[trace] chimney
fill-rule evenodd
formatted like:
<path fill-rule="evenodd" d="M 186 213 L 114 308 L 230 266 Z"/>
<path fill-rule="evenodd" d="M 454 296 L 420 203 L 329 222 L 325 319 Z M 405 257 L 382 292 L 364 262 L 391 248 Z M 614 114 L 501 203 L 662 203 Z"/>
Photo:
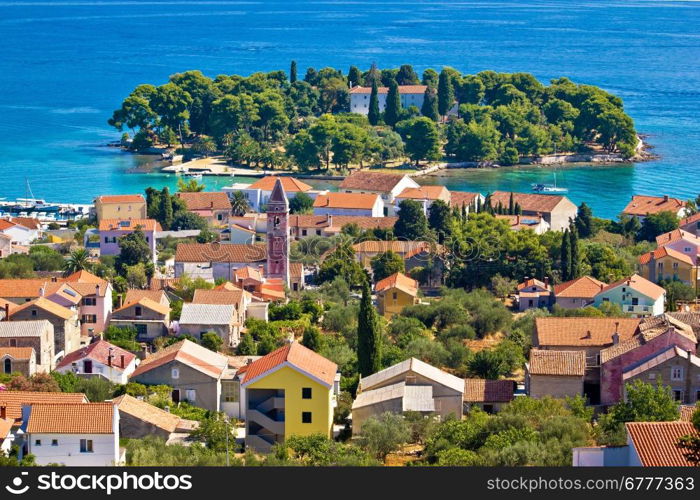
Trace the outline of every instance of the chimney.
<path fill-rule="evenodd" d="M 601 291 L 603 290 L 605 285 L 602 283 L 598 286 L 600 286 L 600 291 Z"/>
<path fill-rule="evenodd" d="M 10 321 L 9 303 L 6 303 L 5 306 L 5 321 Z"/>
<path fill-rule="evenodd" d="M 619 332 L 619 322 L 615 322 L 615 330 L 612 336 L 612 339 L 613 345 L 617 345 L 618 344 L 620 339 Z"/>
<path fill-rule="evenodd" d="M 588 339 L 592 338 L 592 335 L 589 329 L 584 336 L 583 338 Z"/>
<path fill-rule="evenodd" d="M 119 296 L 119 307 L 120 309 L 123 305 L 123 296 L 121 293 Z"/>
<path fill-rule="evenodd" d="M 107 362 L 109 367 L 112 367 L 112 360 L 113 354 L 112 356 L 113 348 L 110 347 L 108 350 Z"/>
<path fill-rule="evenodd" d="M 669 196 L 668 195 L 664 195 L 663 200 L 665 201 L 663 202 L 668 202 L 669 198 Z"/>
<path fill-rule="evenodd" d="M 212 199 L 210 202 L 210 208 L 213 209 L 214 207 L 214 203 Z"/>
<path fill-rule="evenodd" d="M 0 419 L 5 419 L 6 417 L 6 406 L 0 406 Z"/>
<path fill-rule="evenodd" d="M 44 296 L 45 292 L 44 288 L 42 287 L 40 287 L 39 290 L 39 296 L 42 297 Z"/>
<path fill-rule="evenodd" d="M 125 355 L 122 354 L 120 358 L 121 360 L 121 368 L 124 369 L 125 367 Z"/>
<path fill-rule="evenodd" d="M 98 283 L 95 288 L 96 292 L 96 296 L 99 297 L 100 293 L 100 286 Z"/>
<path fill-rule="evenodd" d="M 58 281 L 57 277 L 56 276 L 52 276 L 51 278 L 51 282 L 55 282 L 54 283 Z"/>
<path fill-rule="evenodd" d="M 546 290 L 547 289 L 549 289 L 549 277 L 544 277 L 544 282 Z"/>

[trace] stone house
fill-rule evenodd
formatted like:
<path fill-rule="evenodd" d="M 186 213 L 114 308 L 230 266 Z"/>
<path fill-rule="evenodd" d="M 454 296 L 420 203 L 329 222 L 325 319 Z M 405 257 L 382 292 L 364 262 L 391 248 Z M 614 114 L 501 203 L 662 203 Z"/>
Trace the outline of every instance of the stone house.
<path fill-rule="evenodd" d="M 14 373 L 20 373 L 26 377 L 30 377 L 37 372 L 36 353 L 33 347 L 0 347 L 0 373 L 8 375 Z"/>
<path fill-rule="evenodd" d="M 578 207 L 565 196 L 509 192 L 503 191 L 496 191 L 492 193 L 490 198 L 492 207 L 496 207 L 500 204 L 504 207 L 509 207 L 511 196 L 514 203 L 519 205 L 522 211 L 522 215 L 529 216 L 541 216 L 548 223 L 551 230 L 556 231 L 563 231 L 569 227 L 570 221 L 576 219 L 578 212 Z"/>
<path fill-rule="evenodd" d="M 586 361 L 585 352 L 580 350 L 574 351 L 547 350 L 531 349 L 529 361 L 526 365 L 526 390 L 529 396 L 535 398 L 542 398 L 548 396 L 554 398 L 574 397 L 583 394 L 584 379 L 586 368 Z"/>
<path fill-rule="evenodd" d="M 384 204 L 385 211 L 383 215 L 394 216 L 395 197 L 407 188 L 419 188 L 420 186 L 417 182 L 407 175 L 367 171 L 354 171 L 341 182 L 339 186 L 339 192 L 346 193 L 372 193 L 380 195 Z"/>
<path fill-rule="evenodd" d="M 159 302 L 155 302 L 145 296 L 136 302 L 127 303 L 121 307 L 113 311 L 110 320 L 110 325 L 118 327 L 132 327 L 136 329 L 137 333 L 136 341 L 151 341 L 156 338 L 167 334 L 170 326 L 170 307 Z"/>
<path fill-rule="evenodd" d="M 231 203 L 226 193 L 222 192 L 179 192 L 176 196 L 185 202 L 187 210 L 204 218 L 211 227 L 224 227 L 228 226 L 232 208 Z"/>
<path fill-rule="evenodd" d="M 216 304 L 194 303 L 185 303 L 182 307 L 182 312 L 178 324 L 178 335 L 186 334 L 201 340 L 206 333 L 213 332 L 223 341 L 223 345 L 229 347 L 236 347 L 240 341 L 242 324 L 236 304 Z"/>
<path fill-rule="evenodd" d="M 24 321 L 48 320 L 53 325 L 54 345 L 54 355 L 59 359 L 69 353 L 79 348 L 80 344 L 81 330 L 77 310 L 64 307 L 44 297 L 39 298 L 15 308 L 10 315 L 11 322 Z"/>
<path fill-rule="evenodd" d="M 36 320 L 32 321 L 4 321 L 0 322 L 0 349 L 4 348 L 9 349 L 25 348 L 33 349 L 36 359 L 36 372 L 41 373 L 48 373 L 55 367 L 54 356 L 54 326 L 47 320 Z"/>
<path fill-rule="evenodd" d="M 469 411 L 472 408 L 476 407 L 488 413 L 496 413 L 501 410 L 503 406 L 513 400 L 516 388 L 516 382 L 512 380 L 499 380 L 477 379 L 468 378 L 464 380 L 465 386 L 463 400 L 465 411 Z"/>
<path fill-rule="evenodd" d="M 203 244 L 188 244 L 182 243 L 177 246 L 175 257 L 175 276 L 179 277 L 186 274 L 192 278 L 200 277 L 212 282 L 219 278 L 234 282 L 236 269 L 251 265 L 257 266 L 261 264 L 266 271 L 267 263 L 267 245 L 248 245 L 215 243 Z"/>
<path fill-rule="evenodd" d="M 178 440 L 178 434 L 187 435 L 195 427 L 194 422 L 183 419 L 169 412 L 126 394 L 112 400 L 118 409 L 120 415 L 119 424 L 121 438 L 141 439 L 152 435 L 163 439 L 167 442 Z"/>
<path fill-rule="evenodd" d="M 525 281 L 517 285 L 518 309 L 520 312 L 535 308 L 546 308 L 550 307 L 552 300 L 552 289 L 547 278 L 544 282 L 533 278 Z"/>

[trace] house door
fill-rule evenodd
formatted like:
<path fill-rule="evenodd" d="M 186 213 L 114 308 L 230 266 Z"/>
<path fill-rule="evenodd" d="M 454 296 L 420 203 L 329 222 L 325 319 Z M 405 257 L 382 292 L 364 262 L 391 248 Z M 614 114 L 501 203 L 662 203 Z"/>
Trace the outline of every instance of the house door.
<path fill-rule="evenodd" d="M 173 403 L 178 404 L 180 401 L 180 390 L 178 389 L 174 389 L 171 394 L 171 398 L 173 402 Z"/>
<path fill-rule="evenodd" d="M 89 374 L 93 373 L 93 365 L 91 360 L 85 360 L 84 363 L 84 373 Z"/>

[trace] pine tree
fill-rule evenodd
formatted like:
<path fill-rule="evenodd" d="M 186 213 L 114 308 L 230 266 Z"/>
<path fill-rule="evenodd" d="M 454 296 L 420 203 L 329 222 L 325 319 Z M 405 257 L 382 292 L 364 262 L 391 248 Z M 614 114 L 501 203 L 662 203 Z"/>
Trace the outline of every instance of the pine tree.
<path fill-rule="evenodd" d="M 572 222 L 570 226 L 569 237 L 571 253 L 570 275 L 570 279 L 577 279 L 580 275 L 581 265 L 581 261 L 579 251 L 578 236 L 578 232 L 574 223 Z"/>
<path fill-rule="evenodd" d="M 359 69 L 355 66 L 350 66 L 348 73 L 348 84 L 351 88 L 355 86 L 359 86 L 362 85 L 362 75 Z"/>
<path fill-rule="evenodd" d="M 441 116 L 445 116 L 452 106 L 455 98 L 451 76 L 444 68 L 439 75 L 438 90 L 438 111 Z"/>
<path fill-rule="evenodd" d="M 577 217 L 575 221 L 576 227 L 581 238 L 587 238 L 593 235 L 593 214 L 591 209 L 584 201 L 579 207 Z"/>
<path fill-rule="evenodd" d="M 314 326 L 310 325 L 305 328 L 301 342 L 301 344 L 310 349 L 316 352 L 320 351 L 321 345 L 321 335 L 319 329 Z"/>
<path fill-rule="evenodd" d="M 428 86 L 424 94 L 424 98 L 423 103 L 421 109 L 421 114 L 426 117 L 430 118 L 432 121 L 437 122 L 439 121 L 438 103 L 436 90 Z"/>
<path fill-rule="evenodd" d="M 375 126 L 379 123 L 380 113 L 378 99 L 378 89 L 377 84 L 375 79 L 372 84 L 369 106 L 368 116 L 368 120 L 371 125 Z"/>
<path fill-rule="evenodd" d="M 569 281 L 571 278 L 571 257 L 572 259 L 569 232 L 567 228 L 563 235 L 561 249 L 561 277 L 562 281 Z"/>
<path fill-rule="evenodd" d="M 358 371 L 361 377 L 370 375 L 380 370 L 381 366 L 381 337 L 377 312 L 372 303 L 369 280 L 366 280 L 363 285 L 362 295 L 358 317 L 357 342 Z"/>
<path fill-rule="evenodd" d="M 384 116 L 384 122 L 388 125 L 393 127 L 400 119 L 401 108 L 401 104 L 398 85 L 393 79 L 390 83 L 387 98 Z"/>
<path fill-rule="evenodd" d="M 160 221 L 162 226 L 165 230 L 169 229 L 173 221 L 174 216 L 173 212 L 172 199 L 169 193 L 168 187 L 166 185 L 161 192 L 160 199 L 160 214 L 162 218 Z"/>
<path fill-rule="evenodd" d="M 292 84 L 296 82 L 297 80 L 297 64 L 295 60 L 291 61 L 290 73 L 290 77 L 289 79 Z"/>

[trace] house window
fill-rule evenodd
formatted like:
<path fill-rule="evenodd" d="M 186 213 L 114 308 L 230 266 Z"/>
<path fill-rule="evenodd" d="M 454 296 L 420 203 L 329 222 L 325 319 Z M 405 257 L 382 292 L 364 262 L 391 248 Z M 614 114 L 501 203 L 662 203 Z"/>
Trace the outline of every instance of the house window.
<path fill-rule="evenodd" d="M 95 315 L 82 315 L 81 319 L 82 323 L 89 324 L 95 324 L 97 321 L 96 322 L 97 316 Z"/>
<path fill-rule="evenodd" d="M 310 412 L 302 412 L 302 423 L 312 423 L 312 413 Z"/>
<path fill-rule="evenodd" d="M 320 235 L 319 236 L 321 235 L 321 230 L 316 229 L 318 230 L 316 230 L 316 235 Z"/>
<path fill-rule="evenodd" d="M 673 263 L 673 269 L 676 270 L 678 269 L 679 265 L 678 263 Z"/>
<path fill-rule="evenodd" d="M 52 444 L 50 445 L 54 446 L 58 446 L 58 441 L 57 439 L 53 439 L 52 442 Z"/>
<path fill-rule="evenodd" d="M 312 399 L 312 388 L 302 388 L 302 399 Z"/>
<path fill-rule="evenodd" d="M 17 340 L 15 339 L 10 339 L 9 344 L 10 347 L 17 347 Z"/>
<path fill-rule="evenodd" d="M 179 377 L 179 369 L 177 368 L 172 368 L 171 371 L 171 378 L 174 379 L 178 379 Z"/>
<path fill-rule="evenodd" d="M 35 446 L 41 446 L 41 441 L 42 440 L 39 439 L 35 440 Z"/>
<path fill-rule="evenodd" d="M 80 452 L 83 453 L 92 453 L 93 451 L 93 440 L 85 439 L 81 439 L 80 442 Z"/>
<path fill-rule="evenodd" d="M 195 402 L 196 400 L 196 390 L 192 389 L 186 389 L 186 400 L 190 402 Z"/>
<path fill-rule="evenodd" d="M 632 305 L 636 306 L 637 305 L 639 304 L 639 299 L 637 298 L 632 298 Z"/>
<path fill-rule="evenodd" d="M 147 328 L 147 324 L 135 324 L 134 326 L 137 332 L 137 339 L 143 338 L 148 336 Z"/>
<path fill-rule="evenodd" d="M 671 372 L 671 380 L 676 381 L 684 380 L 683 379 L 683 368 L 681 367 L 672 367 Z"/>
<path fill-rule="evenodd" d="M 649 380 L 655 380 L 656 378 L 656 374 L 654 373 L 649 373 L 649 377 L 648 375 Z"/>
<path fill-rule="evenodd" d="M 307 231 L 308 230 L 304 229 L 300 232 L 302 232 L 302 236 L 306 236 L 307 235 Z"/>
<path fill-rule="evenodd" d="M 104 243 L 107 244 L 109 243 L 109 238 L 107 237 L 104 238 Z"/>
<path fill-rule="evenodd" d="M 681 390 L 675 390 L 673 391 L 674 399 L 677 401 L 683 401 L 683 391 Z"/>
<path fill-rule="evenodd" d="M 239 402 L 240 387 L 240 383 L 236 381 L 222 381 L 222 401 L 226 402 L 230 402 L 234 403 Z"/>
<path fill-rule="evenodd" d="M 142 316 L 142 308 L 140 306 L 136 306 L 135 309 L 135 315 L 138 317 Z"/>
<path fill-rule="evenodd" d="M 4 360 L 4 373 L 7 374 L 11 374 L 12 372 L 12 363 L 11 359 L 8 358 Z"/>
<path fill-rule="evenodd" d="M 223 214 L 218 214 L 217 216 L 217 220 L 222 221 L 223 219 Z"/>
<path fill-rule="evenodd" d="M 96 298 L 94 297 L 86 297 L 82 299 L 82 305 L 85 306 L 96 306 Z"/>
<path fill-rule="evenodd" d="M 36 309 L 32 309 L 31 312 L 31 316 L 36 317 L 37 315 L 37 311 Z"/>

